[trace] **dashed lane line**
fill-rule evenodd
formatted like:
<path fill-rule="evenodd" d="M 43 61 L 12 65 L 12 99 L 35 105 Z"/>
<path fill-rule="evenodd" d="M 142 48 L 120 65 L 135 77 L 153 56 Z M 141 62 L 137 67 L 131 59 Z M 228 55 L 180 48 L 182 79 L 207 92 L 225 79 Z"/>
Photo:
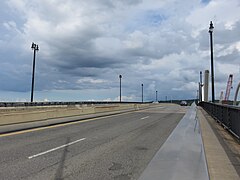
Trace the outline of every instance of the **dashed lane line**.
<path fill-rule="evenodd" d="M 81 141 L 85 140 L 87 138 L 82 138 L 80 139 L 79 139 L 75 141 L 65 144 L 49 150 L 36 154 L 28 157 L 28 159 L 36 158 L 36 157 L 49 153 L 65 147 L 68 146 L 72 145 Z"/>
<path fill-rule="evenodd" d="M 147 117 L 142 117 L 141 120 L 149 118 L 149 116 L 145 116 Z"/>

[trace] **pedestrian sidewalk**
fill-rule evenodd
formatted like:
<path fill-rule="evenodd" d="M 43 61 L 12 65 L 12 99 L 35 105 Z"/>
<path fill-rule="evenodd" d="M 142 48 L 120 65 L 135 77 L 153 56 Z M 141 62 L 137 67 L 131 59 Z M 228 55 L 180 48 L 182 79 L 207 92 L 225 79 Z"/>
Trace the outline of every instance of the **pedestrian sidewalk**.
<path fill-rule="evenodd" d="M 197 110 L 197 116 L 199 120 L 202 133 L 203 144 L 204 146 L 209 175 L 211 180 L 239 180 L 240 178 L 233 165 L 224 149 L 219 141 L 212 128 L 207 120 L 205 116 L 206 112 L 200 107 L 198 107 Z M 213 125 L 215 126 L 219 125 L 210 117 L 213 122 Z M 240 148 L 240 144 L 239 147 L 237 148 Z"/>

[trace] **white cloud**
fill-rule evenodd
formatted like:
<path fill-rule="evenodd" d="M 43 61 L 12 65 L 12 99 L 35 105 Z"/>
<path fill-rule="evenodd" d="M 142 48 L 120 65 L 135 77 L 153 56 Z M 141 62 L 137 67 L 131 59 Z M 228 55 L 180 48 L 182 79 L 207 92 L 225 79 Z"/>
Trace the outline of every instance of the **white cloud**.
<path fill-rule="evenodd" d="M 192 92 L 196 91 L 196 87 L 198 86 L 198 83 L 194 82 L 190 82 L 190 83 L 182 85 L 182 86 L 177 88 L 173 88 L 173 90 L 178 91 L 192 91 Z"/>
<path fill-rule="evenodd" d="M 77 81 L 78 84 L 85 83 L 91 83 L 95 84 L 107 82 L 106 80 L 100 79 L 95 79 L 87 77 L 86 78 L 82 78 L 78 80 Z"/>
<path fill-rule="evenodd" d="M 186 18 L 187 22 L 193 25 L 194 26 L 194 30 L 199 29 L 206 29 L 208 24 L 209 24 L 209 21 L 213 21 L 217 24 L 221 24 L 223 21 L 223 25 L 229 26 L 232 25 L 238 21 L 239 21 L 239 9 L 240 9 L 238 0 L 227 0 L 229 1 L 223 0 L 212 0 L 206 5 L 200 5 L 192 11 L 190 15 Z"/>

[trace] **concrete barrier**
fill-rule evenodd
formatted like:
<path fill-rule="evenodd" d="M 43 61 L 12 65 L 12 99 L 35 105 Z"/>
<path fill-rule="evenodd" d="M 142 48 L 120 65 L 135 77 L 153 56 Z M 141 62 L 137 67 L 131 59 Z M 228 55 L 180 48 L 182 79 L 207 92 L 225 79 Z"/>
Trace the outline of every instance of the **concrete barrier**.
<path fill-rule="evenodd" d="M 89 105 L 82 104 L 84 105 L 79 105 L 69 106 L 65 105 L 63 106 L 35 107 L 30 107 L 8 108 L 1 108 L 0 111 L 0 126 L 5 125 L 15 124 L 22 123 L 40 121 L 46 120 L 63 117 L 79 116 L 80 115 L 92 114 L 106 112 L 125 110 L 137 110 L 146 107 L 147 107 L 151 104 L 110 104 L 102 105 L 104 104 L 98 105 Z"/>

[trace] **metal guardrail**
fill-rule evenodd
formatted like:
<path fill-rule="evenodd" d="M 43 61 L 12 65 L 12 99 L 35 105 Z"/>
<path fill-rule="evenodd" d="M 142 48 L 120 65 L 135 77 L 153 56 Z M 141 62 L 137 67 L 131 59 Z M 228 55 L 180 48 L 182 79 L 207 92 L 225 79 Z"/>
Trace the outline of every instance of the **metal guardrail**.
<path fill-rule="evenodd" d="M 224 126 L 230 132 L 239 140 L 240 140 L 240 108 L 228 105 L 224 105 L 216 104 L 205 102 L 200 102 L 199 105 L 205 110 L 214 118 Z"/>
<path fill-rule="evenodd" d="M 91 104 L 142 104 L 142 102 L 126 102 L 104 101 L 80 101 L 76 102 L 31 102 L 0 102 L 0 107 L 20 107 L 37 106 L 48 106 L 65 105 L 74 105 Z M 145 104 L 149 103 L 153 103 L 151 102 L 144 102 Z"/>

